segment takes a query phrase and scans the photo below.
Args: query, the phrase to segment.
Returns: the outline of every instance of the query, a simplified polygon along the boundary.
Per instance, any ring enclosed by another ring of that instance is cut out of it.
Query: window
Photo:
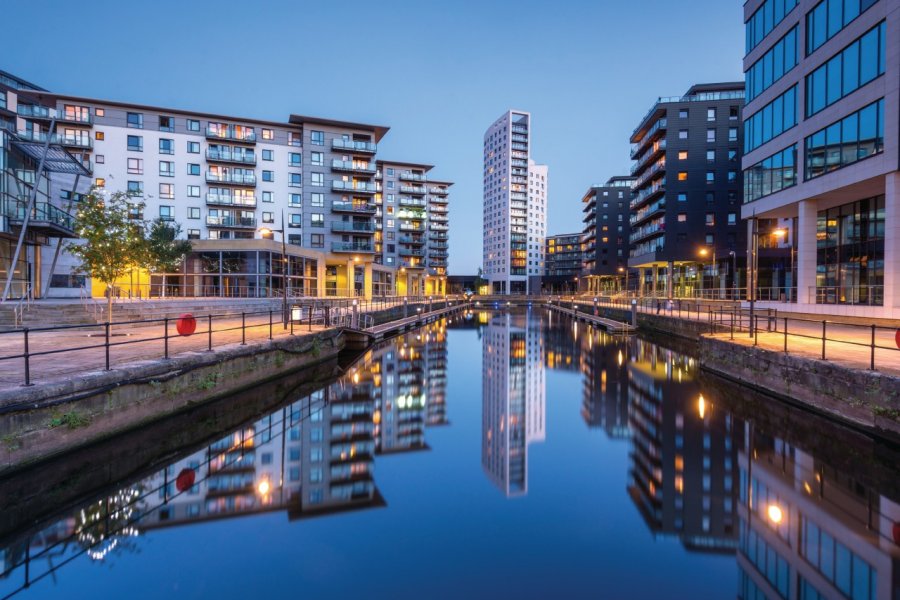
[[[198,229],[188,229],[187,232],[187,239],[190,240],[199,240],[200,238],[200,230]]]
[[[677,196],[677,201],[680,202],[686,202],[687,200],[687,194],[685,193],[678,193]]]
[[[105,179],[103,178],[95,178],[95,186],[99,188],[101,188],[105,187]]]
[[[127,149],[130,151],[143,151],[143,140],[142,136],[138,136],[129,135],[127,138]]]
[[[732,226],[737,224],[737,217],[736,213],[728,213],[727,217],[727,221],[728,225]]]
[[[717,112],[715,107],[709,107],[711,108],[707,108],[707,121],[710,122],[714,122],[716,119],[716,112]]]
[[[198,154],[200,153],[200,142],[188,141],[187,144],[187,153]]]
[[[738,106],[731,106],[729,109],[729,120],[737,120],[739,119],[739,115],[740,109]]]
[[[187,175],[194,175],[199,176],[201,171],[200,164],[188,163],[187,166]]]
[[[886,45],[885,32],[886,23],[883,21],[850,44],[806,77],[806,117],[817,113],[863,86],[884,73]]]
[[[714,234],[706,234],[705,237],[705,241],[706,245],[714,245],[715,241],[715,239]]]
[[[678,160],[687,160],[688,158],[688,152],[686,151],[679,151],[677,157],[678,155]]]
[[[143,159],[137,158],[127,158],[127,172],[130,174],[134,174],[143,175]]]
[[[128,181],[126,189],[129,196],[139,197],[143,197],[144,193],[143,181]]]
[[[679,129],[678,135],[679,139],[688,139],[688,130],[684,129],[680,130]]]
[[[291,213],[289,216],[289,227],[296,228],[301,227],[302,223],[302,214]],[[319,215],[320,217],[323,215]]]
[[[297,132],[288,132],[288,141],[289,145],[294,146],[301,146],[302,144],[301,134]]]
[[[737,141],[738,137],[738,129],[736,128],[729,128],[728,131],[728,141],[732,142]]]
[[[262,215],[262,222],[265,223],[274,223],[274,213],[272,212],[263,212]]]
[[[793,69],[798,63],[798,27],[795,26],[747,70],[745,77],[745,95],[748,103],[754,99]],[[737,107],[732,107],[736,119]]]
[[[164,116],[159,116],[159,131],[174,132],[175,128],[174,121],[174,117]]]
[[[297,167],[301,166],[302,162],[302,155],[299,153],[294,153],[292,152],[288,154],[289,162],[289,166]]]
[[[95,162],[98,164],[104,164],[105,162],[105,155],[103,155],[97,154],[99,155],[95,155]]]
[[[714,204],[715,202],[715,192],[711,191],[707,191],[706,193],[705,191],[705,202],[708,204]]]
[[[188,219],[200,219],[201,211],[199,207],[188,207]]]
[[[165,221],[170,221],[174,220],[174,206],[162,205],[159,208],[159,218]]]
[[[715,162],[715,150],[707,150],[706,153],[706,158],[707,162]]]
[[[395,169],[393,168],[387,168],[386,171],[387,176],[392,177],[395,175]]]
[[[715,183],[715,172],[713,171],[707,171],[706,174],[706,182],[707,184],[711,184]]]
[[[324,207],[324,194],[320,193],[310,193],[310,207]]]
[[[192,185],[187,185],[187,197],[194,197],[199,198],[201,194],[201,190],[200,186]]]
[[[324,215],[321,213],[311,213],[311,227],[316,228],[324,228]]]
[[[727,179],[728,183],[732,183],[736,182],[737,178],[737,172],[733,170],[729,170],[727,173]]]
[[[289,184],[288,182],[289,187],[302,187],[302,173],[289,173]]]
[[[100,117],[104,117],[105,115],[105,109],[101,108],[95,108],[95,116]]]
[[[269,170],[263,170],[262,173],[262,180],[265,182],[274,182],[274,172]]]
[[[824,0],[806,14],[806,49],[807,55],[811,54],[853,21],[862,13],[875,4],[877,0]]]
[[[311,166],[324,166],[324,153],[320,152],[311,152],[310,156],[311,158]]]
[[[140,113],[133,113],[129,112],[126,117],[127,123],[127,127],[132,128],[143,128],[143,115]]]
[[[290,193],[289,196],[289,206],[298,208],[302,206],[302,198],[301,194],[295,193]]]
[[[310,246],[313,248],[324,248],[324,234],[310,234]]]
[[[677,177],[678,181],[687,181],[688,176],[687,172],[678,172],[678,173]]]
[[[173,161],[159,161],[159,175],[165,177],[174,177],[175,173],[174,174],[175,164]]]
[[[159,143],[159,154],[174,154],[174,141],[171,139],[160,138]]]
[[[324,187],[324,175],[321,173],[317,173],[313,172],[315,173],[311,173],[311,186],[316,187]]]
[[[733,149],[729,149],[728,152],[728,161],[733,162],[737,160],[737,151]]]
[[[796,94],[798,86],[794,85],[788,90],[752,115],[744,123],[744,145],[745,153],[749,152],[766,143],[797,124]]]
[[[174,199],[174,185],[169,183],[159,183],[159,197],[162,199]]]
[[[687,214],[685,213],[678,213],[677,217],[677,221],[682,223],[687,222]]]
[[[101,141],[105,140],[105,133],[102,131],[96,131],[95,134],[95,139],[99,141]]]
[[[288,244],[300,246],[302,245],[302,234],[288,234]]]
[[[270,191],[263,191],[262,194],[262,202],[265,203],[272,203],[273,201],[273,193]]]
[[[680,119],[686,119],[689,117],[689,113],[688,109],[680,109],[679,111],[679,115],[678,115]]]
[[[715,142],[716,140],[716,130],[714,129],[707,129],[706,141],[709,142]]]
[[[745,50],[748,54],[754,48],[797,6],[799,0],[766,0],[745,24]]]
[[[714,226],[715,224],[715,213],[706,213],[705,220],[706,225],[709,226]]]
[[[270,149],[263,149],[262,152],[262,160],[265,161],[270,161],[274,160],[274,151]]]
[[[261,131],[262,139],[265,140],[273,140],[274,138],[274,134],[273,130],[264,128]]]
[[[312,145],[323,146],[325,143],[324,132],[314,130],[310,132],[310,139]]]
[[[200,121],[192,119],[187,119],[186,124],[188,131],[196,132],[200,132]]]
[[[831,171],[884,151],[884,99],[881,99],[806,138],[805,143],[806,162],[805,177],[810,179],[823,175]]]

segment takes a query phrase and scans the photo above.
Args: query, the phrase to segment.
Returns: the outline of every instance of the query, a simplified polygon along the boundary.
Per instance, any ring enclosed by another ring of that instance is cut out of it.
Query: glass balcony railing
[[[239,142],[256,143],[256,134],[254,130],[247,128],[221,127],[206,127],[206,138],[229,140]]]
[[[418,195],[422,195],[426,194],[426,188],[422,186],[413,186],[403,185],[400,189],[401,193]]]
[[[224,150],[207,149],[206,153],[206,157],[208,161],[228,162],[246,164],[251,164],[255,165],[257,161],[255,153],[235,152]]]
[[[92,119],[89,110],[84,110],[75,112],[73,111],[58,111],[57,116],[57,120],[61,122],[89,125],[92,124]]]
[[[346,140],[337,138],[332,141],[332,148],[335,150],[345,150],[355,152],[375,153],[377,148],[376,144],[371,142],[363,141]]]
[[[332,242],[331,248],[333,252],[367,253],[373,253],[374,249],[373,245],[369,244],[354,242]]]
[[[414,207],[424,208],[427,206],[427,202],[423,199],[406,197],[402,196],[398,199],[399,206]]]
[[[247,196],[236,196],[228,194],[220,194],[212,192],[208,192],[206,196],[206,203],[209,205],[225,205],[230,206],[253,207],[257,207],[257,201],[255,195]]]
[[[402,172],[398,175],[400,180],[409,181],[413,181],[422,182],[426,181],[426,176],[423,174],[408,172]]]
[[[206,220],[207,226],[216,227],[252,228],[255,228],[257,224],[257,219],[253,217],[221,216],[215,216],[209,215]]]
[[[336,171],[356,172],[357,173],[375,174],[377,169],[374,163],[370,163],[357,161],[345,161],[337,159],[332,159],[332,169]]]
[[[425,257],[425,251],[418,249],[400,247],[399,252],[400,256],[408,256]]]
[[[33,207],[30,214],[29,219],[33,223],[49,223],[70,231],[74,231],[75,225],[75,220],[73,216],[47,202],[36,202]],[[10,218],[15,221],[23,221],[27,212],[27,204],[23,203],[18,203],[13,214]]]
[[[17,114],[23,117],[29,118],[46,119],[51,119],[51,108],[36,105],[18,104],[17,109]]]
[[[337,180],[332,182],[332,191],[345,191],[363,193],[375,193],[377,190],[376,184],[367,182],[339,181]]]
[[[374,233],[375,229],[375,223],[370,221],[362,222],[356,222],[334,221],[331,225],[331,230],[334,232],[349,232],[370,233]]]
[[[429,194],[441,196],[445,196],[449,194],[449,190],[445,188],[432,186],[428,188]]]
[[[338,212],[363,213],[374,214],[377,209],[377,204],[366,202],[333,201],[331,207],[333,211]]]
[[[254,173],[222,173],[206,172],[206,181],[212,183],[223,183],[241,185],[256,185],[256,177]]]
[[[418,245],[423,245],[427,242],[423,237],[417,236],[405,235],[401,235],[398,239],[399,243],[403,244]]]

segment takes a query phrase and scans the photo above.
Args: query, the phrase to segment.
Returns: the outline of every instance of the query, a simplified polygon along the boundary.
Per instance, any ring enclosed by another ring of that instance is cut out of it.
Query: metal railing
[[[14,308],[14,326],[17,327],[21,326],[25,312],[30,308],[34,300],[33,284],[29,282],[23,295],[17,302]]]

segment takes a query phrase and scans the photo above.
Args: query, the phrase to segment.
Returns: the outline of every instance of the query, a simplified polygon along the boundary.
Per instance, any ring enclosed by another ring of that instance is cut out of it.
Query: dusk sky
[[[485,129],[509,107],[532,112],[533,119],[532,157],[550,167],[548,234],[581,231],[581,196],[590,184],[630,170],[628,135],[657,97],[683,94],[692,83],[740,80],[743,45],[742,3],[738,0],[634,0],[479,2],[382,2],[277,0],[196,2],[158,0],[151,6],[113,0],[88,0],[75,4],[46,0],[30,0],[3,7],[10,23],[32,23],[28,26],[6,27],[0,39],[1,68],[60,93],[263,119],[284,120],[292,113],[387,125],[392,128],[378,149],[378,158],[434,164],[433,178],[455,181],[451,196],[450,274],[473,274],[481,262],[482,140]]]

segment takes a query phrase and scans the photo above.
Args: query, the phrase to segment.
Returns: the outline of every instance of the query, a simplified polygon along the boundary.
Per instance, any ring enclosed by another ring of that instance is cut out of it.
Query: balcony
[[[425,257],[425,251],[421,249],[417,249],[405,247],[401,247],[398,252],[400,256]]]
[[[442,259],[429,259],[429,266],[436,268],[446,268],[448,265],[446,260]]]
[[[632,244],[636,244],[639,242],[648,238],[664,234],[666,225],[658,223],[651,223],[640,228],[629,236],[629,242]]]
[[[220,173],[206,172],[206,182],[211,183],[250,186],[256,186],[256,177],[254,173]]]
[[[434,242],[428,246],[432,249],[437,250],[445,250],[449,247],[447,242],[441,241],[437,241],[439,242]]]
[[[376,184],[367,182],[341,181],[337,180],[332,182],[332,190],[336,192],[346,192],[370,194],[376,193],[377,189]]]
[[[408,181],[425,182],[427,179],[425,175],[423,174],[408,172],[401,172],[399,175],[399,179],[403,181]]]
[[[665,213],[666,201],[664,197],[650,205],[639,210],[633,213],[630,218],[630,225],[633,227],[661,213]]]
[[[374,253],[374,247],[370,244],[354,242],[332,242],[331,247],[332,252],[339,253]]]
[[[439,223],[432,222],[430,225],[430,229],[433,231],[448,231],[449,228],[447,224]]]
[[[666,169],[666,163],[665,158],[661,158],[651,166],[643,172],[641,176],[634,181],[633,189],[639,189],[653,179],[665,173]]]
[[[439,196],[446,196],[450,193],[446,188],[436,187],[433,186],[428,188],[429,194]]]
[[[423,199],[412,198],[408,197],[400,196],[398,202],[400,206],[424,208],[427,206],[427,202]]]
[[[447,251],[439,250],[429,250],[429,258],[446,259],[449,257],[449,253]]]
[[[355,161],[345,161],[333,158],[331,167],[333,171],[340,172],[346,172],[363,174],[368,175],[376,175],[376,167],[374,163]]]
[[[331,208],[333,212],[337,212],[359,214],[374,214],[378,207],[373,203],[368,203],[344,201],[338,201],[336,200],[332,202]]]
[[[417,236],[405,235],[401,235],[398,239],[398,243],[404,244],[421,246],[426,243],[425,237]]]
[[[36,105],[18,104],[17,109],[17,114],[22,117],[35,119],[50,120],[51,116],[50,112],[51,108]]]
[[[426,215],[424,211],[400,210],[397,215],[397,218],[404,220],[422,221],[426,220]]]
[[[209,191],[206,195],[206,204],[214,206],[236,206],[250,208],[255,208],[257,204],[255,195],[243,196],[236,196],[228,194],[220,194]]]
[[[426,195],[426,188],[423,186],[412,186],[402,185],[400,189],[401,193],[407,194],[418,195]]]
[[[429,235],[429,240],[440,241],[446,241],[449,237],[448,233],[439,232],[432,230]]]
[[[631,158],[636,159],[649,144],[656,139],[658,133],[664,133],[667,128],[667,118],[660,118],[647,132],[641,139],[640,141],[632,145],[631,152]],[[651,113],[655,110],[655,106],[651,109]]]
[[[331,231],[338,233],[374,234],[375,230],[375,223],[371,221],[358,222],[342,221],[333,221],[331,224]]]
[[[423,269],[424,265],[419,258],[412,257],[411,259],[405,260],[402,259],[398,261],[399,266],[404,268],[411,269]]]
[[[651,148],[637,158],[635,163],[631,168],[631,175],[635,176],[639,175],[648,164],[656,158],[665,152],[667,144],[665,139],[661,139],[653,144]]]
[[[67,136],[63,135],[61,136],[56,136],[58,142],[61,146],[82,149],[92,149],[92,139],[88,136]]]
[[[662,179],[654,183],[649,187],[639,192],[631,201],[629,205],[629,209],[633,210],[660,194],[664,193],[666,180]]]
[[[211,227],[232,228],[256,228],[257,224],[257,219],[254,217],[216,216],[207,216],[206,221],[207,226]]]
[[[47,202],[36,202],[33,207],[29,216],[28,229],[34,232],[48,237],[65,238],[73,238],[78,237],[75,231],[75,220],[73,216]],[[19,228],[23,224],[27,209],[27,203],[21,202],[15,206],[15,211],[8,216],[10,226]]]
[[[448,204],[449,199],[446,195],[442,196],[435,195],[431,195],[430,200],[431,204],[439,204],[444,205]]]
[[[434,222],[446,223],[450,220],[447,214],[435,213],[431,213],[431,221]]]
[[[355,152],[373,154],[377,151],[377,146],[375,143],[363,141],[346,140],[337,138],[332,140],[332,150]]]
[[[57,112],[57,122],[75,124],[87,126],[91,126],[93,124],[91,115],[89,110],[86,109],[78,112],[71,112],[67,113],[65,110]]]
[[[207,149],[206,154],[206,161],[215,162],[256,165],[257,161],[255,153],[251,152],[235,152]]]
[[[399,229],[403,231],[421,232],[425,232],[425,227],[424,223],[419,222],[415,223],[407,223],[401,222],[399,225]]]
[[[256,134],[254,130],[247,128],[237,129],[233,127],[206,127],[206,137],[209,139],[224,140],[245,143],[256,143]]]

